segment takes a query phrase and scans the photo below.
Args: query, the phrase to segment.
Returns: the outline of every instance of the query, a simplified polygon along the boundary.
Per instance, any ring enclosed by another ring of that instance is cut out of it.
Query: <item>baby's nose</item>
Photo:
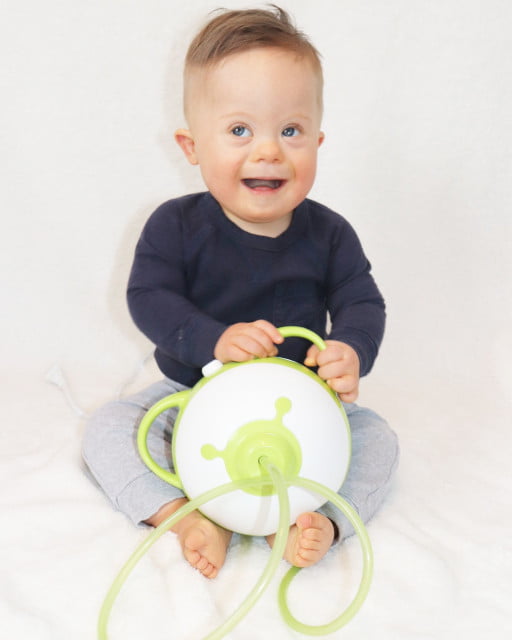
[[[251,160],[254,162],[264,161],[273,163],[282,161],[283,157],[281,146],[278,141],[272,138],[265,138],[255,143],[251,156]]]

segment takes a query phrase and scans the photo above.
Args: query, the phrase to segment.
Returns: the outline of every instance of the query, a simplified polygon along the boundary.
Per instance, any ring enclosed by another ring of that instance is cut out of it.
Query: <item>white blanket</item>
[[[426,398],[415,397],[394,411],[402,448],[401,469],[391,497],[368,528],[375,554],[375,573],[369,596],[357,616],[345,627],[327,637],[342,639],[442,639],[491,637],[504,640],[511,637],[512,546],[510,532],[510,437],[505,415],[474,403],[461,402],[457,409],[430,406]],[[88,640],[95,638],[98,613],[109,586],[131,553],[149,533],[133,527],[122,515],[114,511],[84,472],[79,454],[81,423],[72,413],[55,387],[37,382],[29,398],[23,398],[7,383],[15,401],[4,415],[2,439],[0,535],[0,637],[39,640]],[[270,553],[262,540],[236,537],[220,577],[210,582],[188,566],[172,533],[162,537],[133,571],[114,606],[109,627],[109,639],[199,640],[215,629],[236,609],[262,572]],[[342,612],[360,581],[360,551],[357,539],[351,539],[314,567],[303,571],[290,588],[289,601],[292,612],[305,623],[323,624]],[[226,637],[236,640],[297,639],[303,636],[289,629],[281,618],[277,602],[277,587],[288,566],[283,561],[273,582],[247,617]],[[24,433],[30,407],[37,407],[38,424]],[[416,416],[413,430],[407,423],[407,415]],[[492,428],[494,441],[487,436]]]

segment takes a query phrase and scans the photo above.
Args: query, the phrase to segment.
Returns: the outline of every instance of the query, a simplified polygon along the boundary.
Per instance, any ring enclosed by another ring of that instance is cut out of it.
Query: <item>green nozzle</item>
[[[266,496],[276,494],[276,488],[261,460],[264,459],[274,466],[287,478],[293,478],[298,476],[302,462],[302,458],[300,446],[294,434],[284,426],[282,419],[284,415],[291,410],[292,404],[288,398],[280,397],[275,401],[276,416],[270,420],[260,420],[252,421],[238,428],[229,441],[225,449],[221,451],[211,444],[202,445],[201,454],[205,459],[210,460],[220,457],[224,462],[228,474],[231,480],[236,483],[249,478],[259,479],[267,477],[269,482],[247,487],[243,490],[250,494],[260,496]]]

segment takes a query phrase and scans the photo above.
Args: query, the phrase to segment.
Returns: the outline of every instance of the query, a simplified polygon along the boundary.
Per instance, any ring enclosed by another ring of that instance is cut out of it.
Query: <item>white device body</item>
[[[290,407],[281,418],[282,425],[294,435],[300,446],[301,464],[298,475],[315,481],[337,492],[344,481],[350,462],[351,442],[349,426],[343,407],[332,391],[312,372],[299,364],[278,358],[268,358],[224,367],[198,383],[182,408],[176,422],[173,437],[173,457],[177,474],[188,497],[192,499],[215,487],[232,481],[222,455],[207,460],[202,451],[203,445],[213,445],[217,451],[226,451],[229,443],[244,426],[254,421],[276,420],[276,402],[280,397],[290,400]],[[267,535],[277,531],[279,520],[279,503],[276,495],[254,495],[239,489],[202,505],[201,510],[205,515],[225,528],[247,535]],[[300,488],[290,486],[288,493],[290,501],[290,525],[303,512],[316,510],[325,502],[325,498]]]

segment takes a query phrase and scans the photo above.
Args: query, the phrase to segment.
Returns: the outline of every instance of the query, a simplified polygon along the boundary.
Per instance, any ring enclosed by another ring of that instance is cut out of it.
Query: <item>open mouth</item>
[[[280,188],[285,181],[278,179],[244,179],[243,182],[248,188],[253,189],[270,189],[274,190]]]

